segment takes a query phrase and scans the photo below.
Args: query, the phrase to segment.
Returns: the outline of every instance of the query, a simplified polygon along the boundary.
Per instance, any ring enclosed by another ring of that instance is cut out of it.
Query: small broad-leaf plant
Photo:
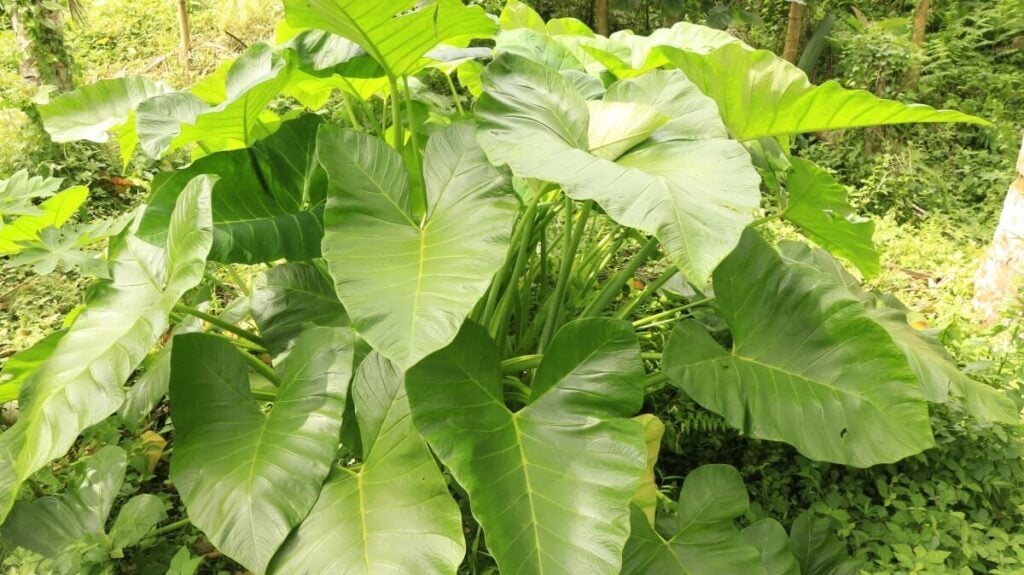
[[[880,271],[870,222],[858,217],[830,173],[788,152],[791,135],[892,123],[984,121],[964,114],[889,101],[831,83],[815,86],[794,66],[722,32],[684,23],[644,37],[622,32],[603,38],[571,18],[546,21],[515,0],[496,18],[456,0],[287,0],[277,44],[257,44],[188,90],[136,78],[106,80],[57,98],[39,110],[54,141],[117,139],[124,157],[192,153],[189,166],[156,175],[149,200],[109,247],[106,273],[67,332],[19,361],[19,421],[0,435],[0,517],[15,534],[33,509],[25,481],[67,452],[85,429],[115,414],[133,427],[166,397],[173,426],[170,478],[192,522],[218,550],[256,574],[387,573],[450,574],[486,555],[503,575],[833,572],[844,562],[834,543],[802,521],[797,543],[773,519],[738,528],[749,502],[737,470],[719,465],[700,468],[684,481],[678,503],[662,503],[655,480],[661,423],[643,412],[645,392],[671,384],[749,437],[788,443],[813,460],[864,467],[901,460],[933,446],[928,403],[957,402],[980,420],[1016,424],[1017,408],[1006,396],[963,375],[941,344],[909,326],[906,308],[858,283]],[[211,276],[210,264],[255,266],[259,276],[218,316],[197,295]],[[681,306],[649,315],[651,297],[670,281],[690,294]],[[782,220],[814,243],[774,242],[765,222]],[[657,277],[639,290],[631,285],[641,267]],[[815,541],[829,548],[834,565],[815,559]],[[670,338],[647,338],[651,325],[669,325]],[[268,106],[284,98],[295,104],[282,116]]]

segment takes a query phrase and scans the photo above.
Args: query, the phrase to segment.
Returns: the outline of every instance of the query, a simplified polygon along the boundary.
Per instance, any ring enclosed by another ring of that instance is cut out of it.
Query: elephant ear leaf
[[[1019,410],[1013,400],[996,388],[972,379],[960,370],[955,361],[936,336],[910,326],[907,308],[895,298],[866,292],[835,258],[823,250],[815,249],[797,242],[783,242],[781,249],[783,257],[796,265],[806,265],[829,274],[846,288],[849,294],[862,302],[869,317],[885,330],[905,356],[911,369],[920,382],[922,393],[930,402],[943,403],[953,400],[960,402],[972,416],[982,421],[1016,425],[1020,423]]]
[[[54,141],[60,143],[83,140],[101,143],[108,142],[111,131],[117,134],[121,148],[121,155],[125,165],[130,160],[138,143],[136,131],[136,111],[142,103],[150,98],[171,92],[171,88],[162,83],[139,77],[102,80],[59,96],[38,108],[44,127]]]
[[[422,220],[412,213],[409,181],[400,156],[382,140],[355,131],[327,128],[320,131],[317,154],[327,170],[331,188],[325,218],[324,253],[339,296],[360,336],[404,370],[454,339],[462,323],[484,293],[506,256],[517,205],[509,191],[508,180],[486,160],[469,125],[457,124],[431,136],[423,158],[428,210]]]
[[[413,0],[377,0],[370,2],[363,0],[284,0],[285,13],[288,24],[296,28],[313,28],[322,29],[356,42],[394,77],[412,74],[419,69],[424,55],[439,44],[450,44],[460,39],[490,37],[498,27],[479,6],[466,7],[461,0],[436,0],[427,4]]]
[[[166,236],[167,226],[175,201],[189,181],[200,174],[210,174],[218,177],[213,193],[214,244],[210,256],[211,261],[248,264],[273,261],[283,258],[300,261],[319,257],[323,230],[323,211],[326,198],[326,175],[316,159],[315,145],[317,131],[323,121],[313,114],[281,124],[274,134],[253,144],[252,148],[219,152],[203,157],[184,169],[159,173],[154,179],[151,195],[138,233],[152,243],[162,243]]]
[[[601,101],[587,101],[570,80],[554,70],[512,54],[501,54],[482,75],[485,91],[476,106],[480,142],[494,164],[507,164],[516,176],[557,183],[575,200],[595,200],[615,222],[656,236],[665,252],[693,284],[704,285],[716,265],[734,248],[760,201],[759,177],[742,145],[729,139],[714,104],[678,71],[658,71],[612,84]]]
[[[20,419],[0,436],[0,519],[5,518],[24,481],[50,461],[65,454],[83,430],[101,421],[116,411],[125,400],[123,386],[167,329],[169,313],[182,296],[197,285],[203,277],[206,258],[212,244],[212,220],[210,204],[211,178],[203,176],[194,179],[177,200],[165,249],[151,245],[132,235],[124,235],[114,240],[109,255],[112,279],[103,281],[93,290],[84,310],[58,344],[52,354],[24,382],[20,400]]]
[[[676,526],[673,532],[664,537],[649,523],[643,511],[634,506],[632,514],[632,533],[625,549],[622,574],[627,575],[701,575],[707,573],[723,573],[766,574],[758,548],[747,543],[734,521],[748,511],[749,498],[741,476],[729,465],[705,465],[693,471],[686,477],[680,494]]]
[[[316,504],[301,525],[294,530],[273,561],[270,572],[285,575],[296,573],[331,573],[343,570],[348,573],[370,575],[386,572],[414,573],[427,575],[456,573],[465,551],[459,508],[449,493],[447,484],[426,444],[413,427],[402,374],[394,364],[378,353],[372,352],[360,365],[353,380],[351,393],[361,437],[362,465],[351,468],[336,468],[324,486]]]
[[[261,112],[290,82],[295,66],[286,55],[268,45],[260,43],[253,45],[229,67],[224,79],[223,93],[218,90],[203,92],[209,87],[203,83],[192,89],[202,94],[219,96],[216,103],[210,103],[191,91],[173,92],[156,96],[141,102],[136,113],[136,129],[141,149],[152,158],[159,158],[168,152],[196,142],[213,142],[222,148],[226,145],[248,145],[270,133],[261,118]],[[219,74],[213,78],[221,79]]]
[[[810,267],[788,263],[752,229],[745,233],[740,245],[714,272],[714,286],[719,310],[729,326],[733,341],[732,352],[725,350],[696,322],[686,321],[675,329],[665,350],[664,368],[672,381],[703,406],[723,416],[729,424],[757,438],[788,442],[811,459],[862,467],[893,462],[933,446],[927,403],[903,354],[886,331],[870,319],[861,302],[831,275]]]
[[[721,114],[732,135],[740,141],[793,134],[892,124],[961,122],[988,125],[985,120],[956,111],[936,110],[928,106],[883,99],[863,90],[848,90],[833,80],[819,86],[813,85],[799,68],[768,51],[751,49],[739,43],[727,43],[710,52],[701,52],[666,46],[657,48],[670,64],[680,69],[706,94],[717,102]]]
[[[788,158],[793,168],[787,179],[788,204],[782,214],[785,219],[798,227],[802,233],[816,243],[853,263],[865,277],[870,278],[881,272],[879,256],[872,239],[875,225],[872,221],[858,217],[848,202],[845,188],[827,172],[812,162],[799,158]]]
[[[622,550],[629,532],[629,505],[638,488],[645,467],[646,453],[641,424],[628,418],[641,407],[643,370],[637,339],[629,323],[603,318],[590,318],[566,324],[553,339],[535,376],[529,405],[513,412],[504,403],[497,347],[481,326],[467,321],[454,343],[423,360],[408,372],[406,381],[415,425],[459,483],[468,492],[472,511],[482,526],[490,549],[503,574],[569,573],[616,574],[620,572]],[[466,433],[467,429],[488,430],[480,433]]]
[[[172,352],[171,407],[177,434],[170,475],[194,524],[220,549],[255,573],[262,573],[291,530],[308,515],[335,460],[349,382],[353,367],[353,333],[346,328],[312,328],[299,337],[282,366],[278,367],[280,382],[273,408],[267,413],[250,394],[247,364],[233,344],[202,333],[176,336]]]
[[[22,500],[16,503],[2,529],[3,536],[18,546],[28,549],[45,557],[54,558],[69,551],[77,545],[94,543],[102,540],[105,530],[105,523],[123,482],[126,465],[126,454],[120,447],[107,445],[78,464],[78,483],[58,497],[46,496],[31,502]]]
[[[818,517],[810,512],[804,512],[797,517],[790,530],[790,546],[798,562],[803,575],[854,575],[860,572],[857,562],[850,557],[846,544],[836,536],[832,527],[832,519],[825,517]]]

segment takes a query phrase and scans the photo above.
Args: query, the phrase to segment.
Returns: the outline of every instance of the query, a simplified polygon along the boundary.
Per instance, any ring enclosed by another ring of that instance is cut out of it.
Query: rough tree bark
[[[595,28],[597,33],[604,36],[608,36],[610,33],[610,19],[609,0],[594,0],[593,6],[594,14]]]
[[[803,16],[806,8],[806,4],[804,0],[790,0],[790,8],[783,57],[785,60],[795,64],[799,55],[799,50],[803,27]]]
[[[912,35],[912,43],[919,51],[923,48],[924,44],[930,6],[930,0],[919,0],[915,11]],[[921,67],[920,61],[915,59],[911,68],[908,79],[908,86],[912,88],[916,86],[920,77]]]
[[[44,0],[15,0],[4,4],[10,16],[17,46],[23,58],[20,70],[23,79],[33,85],[49,84],[55,86],[58,92],[65,92],[74,88],[70,55],[65,44],[63,34],[63,17],[61,11],[48,8]]]
[[[975,292],[973,304],[985,325],[992,325],[997,321],[1009,302],[1017,296],[1024,280],[1024,141],[1018,159],[1016,179],[1010,186],[993,240],[984,260],[975,277]]]

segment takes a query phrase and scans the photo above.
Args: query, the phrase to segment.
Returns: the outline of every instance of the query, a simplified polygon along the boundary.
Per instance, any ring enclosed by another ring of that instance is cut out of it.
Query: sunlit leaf
[[[661,71],[613,84],[592,114],[584,97],[560,73],[507,53],[498,57],[484,73],[485,93],[476,106],[480,141],[493,163],[508,164],[515,175],[557,182],[575,200],[596,200],[615,222],[656,235],[666,253],[693,283],[703,285],[716,265],[732,250],[760,201],[759,178],[746,151],[737,143],[728,139],[713,103],[679,72]],[[648,118],[638,127],[618,120]],[[617,143],[611,150],[602,146],[609,141]],[[616,156],[614,162],[601,156]]]
[[[428,210],[421,220],[412,213],[409,181],[400,156],[381,139],[348,130],[325,128],[320,133],[317,153],[331,180],[331,190],[325,217],[324,253],[339,296],[360,335],[375,348],[404,369],[453,340],[465,318],[484,293],[506,256],[516,205],[506,178],[490,164],[477,144],[472,127],[462,124],[444,129],[430,138],[423,158]]]
[[[534,378],[529,406],[513,412],[504,403],[498,351],[484,328],[467,322],[454,343],[425,359],[408,372],[406,381],[415,424],[444,464],[468,493],[473,514],[482,525],[488,546],[503,574],[580,573],[595,574],[619,574],[623,547],[629,532],[629,504],[640,482],[647,458],[640,423],[627,419],[641,407],[643,369],[636,337],[629,323],[597,317],[568,323],[554,337]]]

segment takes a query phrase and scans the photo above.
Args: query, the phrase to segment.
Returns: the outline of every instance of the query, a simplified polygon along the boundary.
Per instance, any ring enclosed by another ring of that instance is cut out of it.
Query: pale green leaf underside
[[[180,197],[171,223],[166,250],[156,248],[130,235],[115,240],[110,256],[112,280],[102,284],[48,360],[37,369],[26,383],[21,400],[19,421],[0,436],[0,519],[6,516],[24,480],[50,461],[66,453],[83,430],[112,414],[124,401],[123,385],[168,327],[168,313],[185,292],[196,286],[203,277],[206,257],[212,243],[212,223],[210,204],[211,178],[201,177],[196,179]]]
[[[17,399],[23,384],[28,378],[53,352],[60,340],[65,335],[66,331],[58,331],[37,342],[30,347],[21,351],[7,359],[0,373],[0,405]]]
[[[830,275],[806,266],[789,264],[753,230],[748,230],[736,251],[714,272],[714,285],[719,311],[728,323],[734,343],[731,354],[722,348],[696,322],[685,322],[676,328],[666,348],[664,367],[672,381],[702,405],[723,416],[728,423],[753,437],[787,442],[811,459],[863,467],[896,461],[933,446],[927,404],[906,361],[888,334],[868,317],[861,303]]]
[[[656,235],[665,251],[691,281],[702,286],[716,265],[732,250],[760,201],[759,178],[741,144],[728,139],[713,103],[677,71],[657,71],[636,79],[624,80],[610,86],[601,104],[590,104],[596,113],[592,118],[585,99],[566,78],[555,71],[510,54],[502,54],[484,72],[485,93],[476,105],[480,141],[493,163],[508,164],[515,175],[557,182],[574,200],[596,200],[617,223]],[[644,129],[634,134],[620,123],[613,132],[603,115],[628,110],[631,116],[644,110]],[[610,150],[602,145],[609,141],[617,142]],[[669,121],[654,130],[663,117]]]
[[[640,383],[643,373],[636,338],[628,323],[596,317],[567,324],[554,338],[535,377],[530,405],[514,413],[504,405],[497,348],[483,328],[468,321],[452,345],[428,357],[408,372],[406,383],[415,423],[442,461],[469,494],[471,509],[483,528],[488,546],[504,575],[556,573],[619,574],[622,549],[629,531],[629,505],[645,469],[646,452],[641,425],[627,418],[639,409],[642,399]]]
[[[170,474],[192,521],[220,550],[256,573],[264,573],[277,548],[310,511],[335,459],[348,386],[353,366],[353,335],[344,328],[314,328],[301,335],[278,372],[281,381],[272,410],[265,414],[249,391],[248,366],[238,350],[228,342],[201,333],[176,336],[172,355],[171,406],[177,433]]]
[[[367,575],[415,573],[425,575],[454,575],[465,554],[460,512],[426,444],[413,427],[401,372],[383,356],[374,351],[361,363],[353,381],[351,393],[362,437],[363,463],[358,469],[337,468],[324,486],[317,503],[303,522],[290,536],[273,561],[270,572],[282,575],[332,573]]]
[[[82,140],[104,143],[108,141],[110,131],[130,123],[131,116],[142,102],[152,97],[169,92],[170,88],[162,83],[143,78],[130,77],[104,80],[78,88],[72,92],[60,95],[38,108],[44,128],[55,142],[68,142]]]
[[[340,299],[361,336],[404,370],[452,341],[463,321],[486,290],[505,258],[517,205],[505,179],[488,161],[477,145],[471,128],[463,123],[433,134],[423,155],[428,209],[422,222],[415,221],[410,208],[409,185],[401,157],[381,140],[355,131],[324,128],[319,136],[318,155],[332,185],[325,215],[324,253]]]

